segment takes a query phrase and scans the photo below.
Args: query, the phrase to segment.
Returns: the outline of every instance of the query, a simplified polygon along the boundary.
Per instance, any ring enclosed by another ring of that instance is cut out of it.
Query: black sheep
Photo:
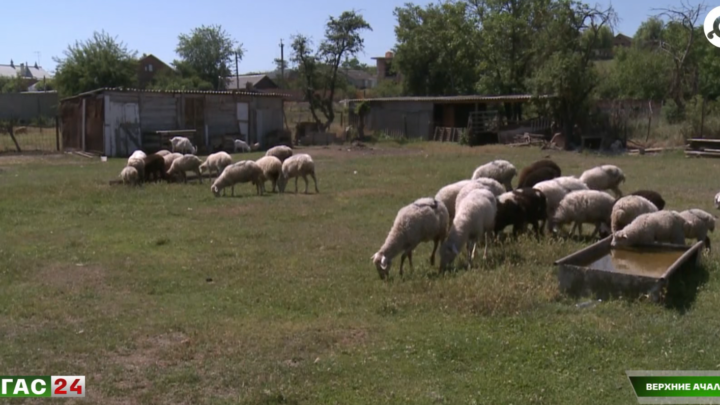
[[[555,162],[549,159],[542,159],[527,166],[522,169],[519,175],[518,184],[518,188],[532,187],[539,182],[549,180],[561,176],[561,169]]]
[[[159,155],[155,154],[151,154],[144,158],[144,181],[150,181],[152,176],[154,181],[157,181],[161,179],[165,180],[167,176],[165,170],[165,161],[163,157]]]
[[[532,224],[534,230],[537,238],[539,239],[541,228],[538,223],[546,220],[546,199],[544,195],[541,191],[530,188],[523,188],[512,191],[512,196],[498,201],[494,232],[497,234],[509,225],[513,225],[513,236],[516,237],[518,233],[525,231],[528,224]]]
[[[650,201],[656,206],[658,210],[663,210],[665,205],[665,201],[658,192],[651,190],[639,190],[629,194],[643,197]]]

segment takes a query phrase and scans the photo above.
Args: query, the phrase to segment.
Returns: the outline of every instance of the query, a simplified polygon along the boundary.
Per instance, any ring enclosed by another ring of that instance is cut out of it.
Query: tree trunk
[[[21,151],[21,149],[17,140],[14,134],[14,127],[11,123],[8,127],[8,131],[10,136],[16,147],[18,153],[22,152]]]

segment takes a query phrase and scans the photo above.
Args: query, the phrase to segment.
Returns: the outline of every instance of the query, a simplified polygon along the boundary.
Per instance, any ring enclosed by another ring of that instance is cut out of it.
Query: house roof
[[[266,74],[259,74],[255,75],[247,75],[233,76],[225,78],[225,84],[227,89],[245,89],[248,84],[253,87],[259,82],[265,78],[271,81],[273,80]]]
[[[174,68],[156,56],[152,54],[146,54],[146,55],[139,59],[139,63],[142,63],[144,60],[152,58],[171,70],[175,71],[175,68]]]
[[[8,64],[0,64],[0,77],[15,77],[20,74],[26,78],[30,78],[38,80],[45,78],[51,78],[53,77],[50,73],[46,71],[41,67],[37,67],[30,65],[25,66],[20,64],[14,64],[14,67]]]
[[[350,69],[346,70],[341,68],[342,69],[338,69],[338,72],[346,76],[351,79],[356,80],[371,80],[375,77],[369,73],[363,70],[355,69]]]
[[[535,96],[528,94],[520,94],[518,95],[498,95],[494,96],[480,95],[441,96],[411,97],[392,97],[376,98],[356,99],[342,100],[341,103],[356,102],[406,102],[410,101],[419,102],[448,103],[463,102],[481,102],[485,103],[490,102],[528,101],[534,98],[545,99],[556,97],[552,95],[545,95]]]
[[[274,92],[261,92],[239,91],[213,91],[191,90],[156,90],[116,87],[118,88],[106,87],[86,92],[73,96],[62,99],[61,101],[77,98],[83,96],[98,94],[105,92],[143,93],[166,94],[192,94],[215,95],[241,95],[254,97],[287,98],[287,95]]]
[[[630,41],[632,41],[632,38],[625,35],[621,33],[618,33],[615,37],[615,39],[620,39]]]

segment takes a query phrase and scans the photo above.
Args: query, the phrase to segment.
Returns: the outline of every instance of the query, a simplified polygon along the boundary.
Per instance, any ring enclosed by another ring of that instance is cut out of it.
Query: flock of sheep
[[[129,158],[127,165],[121,172],[119,176],[123,183],[139,185],[144,182],[164,180],[170,182],[182,180],[187,184],[187,172],[194,172],[198,177],[200,184],[205,171],[211,178],[214,173],[217,177],[210,187],[215,196],[225,195],[225,188],[231,187],[233,197],[235,184],[250,183],[255,186],[258,195],[265,193],[265,183],[271,180],[273,192],[278,191],[283,194],[288,181],[295,178],[295,194],[298,190],[298,180],[301,176],[305,182],[305,193],[308,193],[308,175],[314,180],[315,191],[319,193],[314,162],[309,154],[293,154],[293,150],[286,146],[277,146],[268,150],[265,156],[255,161],[243,160],[233,163],[231,156],[225,152],[219,152],[209,155],[204,161],[195,155],[197,148],[193,146],[187,137],[175,137],[171,139],[172,150],[162,150],[149,155],[137,149]],[[235,140],[235,148],[248,153],[251,149],[243,140]],[[185,154],[180,152],[190,152]]]
[[[399,273],[402,277],[404,261],[407,257],[412,270],[412,252],[420,243],[433,241],[434,245],[430,259],[431,266],[435,266],[435,255],[440,245],[440,271],[446,271],[464,247],[468,258],[468,269],[472,266],[479,239],[484,238],[484,259],[487,255],[488,239],[498,235],[512,224],[514,237],[526,230],[531,224],[538,239],[546,226],[550,235],[559,234],[569,235],[562,227],[573,223],[569,236],[575,232],[582,237],[582,223],[595,225],[592,237],[599,234],[602,238],[612,234],[612,246],[638,246],[656,243],[684,244],[686,238],[701,240],[710,249],[708,233],[714,231],[717,217],[705,211],[693,208],[680,212],[664,209],[666,203],[657,191],[641,189],[624,197],[619,187],[625,180],[624,172],[615,165],[602,165],[583,172],[580,177],[562,176],[560,167],[551,159],[542,159],[522,169],[518,177],[518,188],[512,189],[512,181],[517,173],[516,167],[506,160],[496,160],[479,167],[473,172],[471,179],[461,180],[441,188],[433,198],[421,198],[400,209],[382,247],[371,258],[382,280],[388,278],[392,260],[401,253]],[[715,206],[720,209],[720,192],[715,198]]]

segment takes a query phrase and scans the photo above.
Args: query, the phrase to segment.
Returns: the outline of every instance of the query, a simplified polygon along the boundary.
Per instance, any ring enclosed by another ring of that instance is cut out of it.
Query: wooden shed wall
[[[144,132],[154,132],[160,130],[165,130],[178,129],[178,112],[180,108],[180,97],[157,94],[147,94],[139,93],[139,107],[141,127]]]
[[[408,101],[406,102],[373,102],[370,107],[370,111],[366,120],[366,130],[377,131],[385,131],[391,134],[404,134],[409,138],[417,138],[428,139],[431,134],[433,123],[433,103],[421,101]]]

